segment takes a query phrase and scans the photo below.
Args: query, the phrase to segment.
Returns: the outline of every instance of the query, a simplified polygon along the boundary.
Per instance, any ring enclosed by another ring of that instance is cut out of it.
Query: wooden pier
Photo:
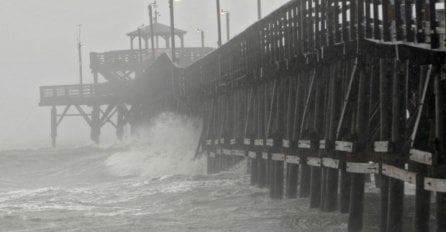
[[[432,192],[436,192],[436,231],[446,231],[446,191],[445,102],[445,2],[432,0],[397,0],[393,1],[365,0],[293,0],[251,26],[220,48],[186,67],[179,67],[165,55],[145,68],[132,90],[136,97],[134,121],[148,120],[155,111],[169,110],[188,115],[200,116],[204,123],[200,149],[207,157],[209,174],[227,170],[242,160],[247,159],[250,165],[251,184],[269,189],[273,198],[309,198],[310,207],[329,212],[349,213],[348,229],[353,232],[361,231],[363,227],[365,179],[373,174],[380,184],[380,232],[403,232],[404,183],[416,184],[413,230],[419,232],[429,231],[430,203]]]
[[[153,58],[162,60],[163,56],[171,51],[168,42],[165,48],[150,49],[148,45],[149,36],[146,28],[142,33],[131,32],[127,35],[131,38],[131,49],[112,51],[102,53],[92,52],[90,56],[90,66],[93,77],[92,84],[54,86],[44,86],[40,88],[40,106],[51,106],[51,132],[52,144],[56,147],[57,129],[65,117],[82,117],[91,129],[91,139],[97,144],[100,140],[101,128],[106,124],[112,125],[116,130],[117,139],[122,140],[124,135],[124,127],[129,123],[133,129],[140,125],[141,105],[135,90],[140,83],[134,79],[143,79],[149,67],[158,61]],[[198,48],[190,47],[177,49],[178,57],[177,65],[183,67],[187,66],[211,52],[214,49],[203,47]],[[158,29],[154,31],[155,36],[166,37],[166,26],[157,23]],[[135,49],[133,43],[135,37],[144,42],[145,46],[140,43],[140,47]],[[177,29],[178,36],[183,37],[185,31]],[[62,113],[58,113],[58,108],[62,108]],[[74,114],[69,110],[74,108]]]

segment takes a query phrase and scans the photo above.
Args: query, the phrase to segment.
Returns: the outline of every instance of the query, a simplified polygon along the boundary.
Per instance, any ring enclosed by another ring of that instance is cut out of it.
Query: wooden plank
[[[247,145],[251,145],[251,139],[247,138],[244,139],[244,144]]]
[[[334,169],[338,169],[339,167],[339,160],[334,159],[330,158],[322,158],[322,163],[324,167],[332,168]]]
[[[409,157],[412,161],[424,164],[431,165],[433,164],[432,159],[432,153],[415,149],[411,149],[410,152],[410,157]]]
[[[342,141],[336,141],[335,145],[335,149],[336,151],[340,151],[352,153],[354,149],[354,144],[352,142]]]
[[[439,192],[441,192],[446,193],[446,179],[427,178],[427,176],[424,180],[424,189],[428,191]]]
[[[320,140],[319,143],[319,149],[324,150],[326,149],[326,140]]]
[[[267,139],[266,144],[268,146],[274,146],[274,140],[272,139]]]
[[[231,154],[234,156],[237,156],[244,157],[246,153],[244,150],[232,150]]]
[[[268,160],[268,153],[266,152],[262,152],[262,159]]]
[[[376,141],[374,144],[374,151],[378,153],[385,153],[389,152],[389,146],[390,148],[389,144],[390,145],[389,141]]]
[[[390,165],[384,164],[383,163],[382,170],[382,174],[383,174],[389,177],[413,184],[415,184],[416,180],[416,173],[408,171],[404,169],[398,168]]]
[[[255,142],[255,146],[263,146],[264,144],[264,140],[262,139],[255,139],[254,144]]]
[[[297,156],[286,156],[286,163],[295,164],[300,164],[300,158]]]
[[[298,143],[298,148],[305,149],[311,149],[311,141],[309,140],[299,140]]]
[[[257,156],[256,152],[252,151],[249,151],[248,153],[248,157],[254,159],[258,158],[257,157]]]
[[[313,157],[307,157],[307,165],[316,167],[320,167],[321,165],[321,158]]]
[[[379,164],[377,163],[361,163],[347,162],[346,167],[346,171],[350,173],[360,173],[362,174],[377,173],[375,174],[379,173]]]
[[[285,161],[285,154],[281,153],[273,153],[272,156],[272,160],[275,161]]]
[[[285,139],[283,140],[282,141],[282,146],[285,148],[290,148],[290,141],[286,139]]]

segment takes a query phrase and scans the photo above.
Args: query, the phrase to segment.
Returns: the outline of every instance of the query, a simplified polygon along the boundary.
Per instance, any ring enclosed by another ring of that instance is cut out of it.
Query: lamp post
[[[205,47],[204,38],[204,30],[200,29],[197,29],[197,33],[198,31],[201,35],[201,47],[204,48]]]
[[[262,9],[261,0],[257,0],[258,15],[258,16],[259,21],[262,17]]]
[[[83,47],[81,40],[81,29],[82,25],[77,25],[79,30],[78,33],[78,47],[79,65],[79,82],[81,86],[83,83],[83,73],[82,50],[82,45]],[[81,92],[82,94],[82,91]]]
[[[227,16],[226,17],[226,25],[227,41],[231,40],[230,39],[230,13],[228,11],[222,10],[221,11],[221,15]]]
[[[222,44],[221,33],[221,16],[220,18],[221,13],[220,4],[220,0],[216,0],[217,10],[217,14],[218,30],[218,45],[220,48]]]
[[[171,44],[172,58],[172,62],[175,63],[176,63],[176,58],[175,41],[175,31],[174,14],[174,7],[173,0],[169,0],[170,14],[171,33]]]
[[[156,54],[155,45],[154,36],[153,19],[153,6],[152,6],[154,3],[150,4],[149,4],[148,8],[149,12],[150,30],[151,38],[152,58],[154,61],[156,58]]]
[[[138,35],[139,52],[138,50],[139,57],[138,55],[139,61],[139,69],[140,75],[143,71],[143,66],[142,49],[142,31],[143,25],[137,28],[139,29],[137,31]]]

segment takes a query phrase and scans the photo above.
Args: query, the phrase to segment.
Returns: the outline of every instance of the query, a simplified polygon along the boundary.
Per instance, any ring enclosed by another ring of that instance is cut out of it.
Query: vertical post
[[[97,144],[99,144],[99,140],[101,124],[100,119],[100,106],[97,102],[93,103],[91,117],[91,126],[90,124],[91,131],[90,136],[92,141],[93,141]],[[96,89],[96,87],[98,83],[98,77],[97,72],[94,72],[94,85]]]
[[[124,120],[125,115],[125,111],[123,108],[126,106],[122,105],[117,105],[117,124],[116,133],[118,140],[122,141],[123,140],[124,130],[125,121]]]
[[[374,35],[374,39],[379,40],[381,40],[381,32],[380,28],[379,11],[379,6],[381,1],[379,0],[373,0],[373,13]]]
[[[257,7],[258,15],[258,19],[259,21],[262,17],[262,11],[261,0],[257,0]]]
[[[383,35],[383,40],[386,41],[390,41],[391,39],[391,24],[389,20],[389,9],[390,1],[383,1],[381,2],[382,6],[382,19],[383,25],[382,23]]]
[[[419,232],[430,231],[429,227],[430,215],[431,196],[431,192],[424,189],[424,179],[428,170],[426,165],[415,162],[411,162],[410,167],[411,171],[418,173],[416,177],[415,202],[414,227],[414,232]],[[423,141],[416,141],[418,142],[422,142],[425,148],[429,150],[428,146],[430,137],[428,134],[435,128],[433,126],[434,122],[430,123],[425,123],[421,124],[422,128],[418,128],[418,133],[423,132],[426,134],[422,137],[418,136]],[[431,121],[426,118],[429,117],[433,117],[433,114],[435,106],[433,104],[429,104],[425,107],[429,107],[427,111],[423,116],[426,119],[421,119],[422,122]],[[420,66],[418,75],[419,81],[419,85],[420,93],[422,93],[423,85],[424,81],[423,76],[425,75],[423,66]],[[406,89],[410,88],[408,85],[410,76],[406,75]],[[423,102],[421,94],[417,100],[419,102]],[[430,75],[431,71],[431,67],[426,74]],[[425,77],[429,79],[429,76]],[[409,73],[409,70],[406,71]]]
[[[144,49],[147,51],[149,51],[149,46],[148,42],[149,38],[145,37],[143,38],[144,40]]]
[[[444,129],[444,87],[442,86],[440,73],[435,73],[435,80],[434,84],[435,92],[435,140],[438,145],[435,154],[436,159],[438,160],[440,165],[444,165],[446,156],[445,158],[444,154],[445,150]],[[436,202],[437,206],[436,213],[437,211],[437,231],[439,232],[446,231],[446,193],[437,192]],[[439,168],[437,175],[437,178],[445,178],[446,174],[444,169]],[[436,68],[436,71],[440,72],[441,68]]]
[[[138,28],[138,42],[139,48],[138,52],[139,68],[139,73],[141,74],[143,69],[143,65],[142,52],[142,37],[141,28]]]
[[[420,43],[424,43],[425,41],[425,34],[423,22],[425,12],[423,9],[424,3],[425,5],[425,0],[415,0],[416,21],[417,35],[417,42]]]
[[[388,105],[387,105],[389,101],[388,96],[388,87],[385,69],[384,59],[380,59],[379,87],[380,97],[379,102],[380,100],[380,140],[385,141],[389,139],[389,123],[388,117],[390,114]],[[380,191],[381,197],[380,205],[381,203],[380,218],[380,232],[386,232],[388,223],[387,219],[388,207],[388,194],[389,178],[381,173],[380,178]],[[381,157],[381,168],[384,161],[384,154]]]
[[[150,30],[151,41],[152,55],[152,59],[155,60],[156,58],[156,51],[155,46],[154,33],[153,16],[153,8],[151,3],[148,7],[149,11]]]
[[[96,85],[98,82],[98,72],[96,71],[95,70],[93,74],[94,76],[94,80],[93,80]]]
[[[365,36],[368,38],[372,38],[372,27],[371,22],[372,24],[371,15],[371,1],[373,0],[365,0],[365,5],[366,3],[365,9],[365,13],[366,31]]]
[[[414,40],[413,23],[412,14],[413,16],[412,9],[412,4],[413,0],[405,0],[405,16],[406,34],[406,38],[407,42],[413,42]]]
[[[99,144],[100,128],[101,127],[100,123],[100,106],[96,103],[94,103],[91,115],[91,140],[95,142],[97,144]]]
[[[217,16],[218,32],[218,47],[221,47],[222,43],[221,34],[221,13],[220,4],[220,0],[216,0],[217,10]],[[171,1],[173,0],[169,0]]]
[[[314,132],[312,138],[311,137],[313,150],[315,154],[319,153],[319,142],[321,133],[323,126],[323,117],[324,97],[323,95],[324,89],[320,83],[315,94],[314,111],[313,128]],[[310,202],[310,208],[316,208],[320,207],[321,203],[321,167],[311,167]]]
[[[368,86],[368,79],[370,78],[363,74],[365,73],[360,70],[359,75],[358,94],[357,109],[357,113],[355,129],[355,133],[358,137],[357,143],[359,152],[363,152],[367,148],[368,130],[368,117],[369,103],[367,94]],[[358,174],[354,173],[356,174],[352,174],[352,181],[350,197],[350,211],[348,225],[349,231],[353,232],[362,231],[363,223],[364,194],[365,180],[365,174]],[[365,67],[362,64],[361,67]]]
[[[158,10],[155,10],[154,22],[156,26],[157,25],[158,27],[158,18],[159,14]],[[159,49],[159,36],[157,35],[155,39],[156,45],[156,49]]]
[[[56,147],[57,129],[57,110],[56,106],[52,106],[51,113],[51,133],[52,143],[52,147]]]
[[[82,85],[83,83],[83,72],[82,55],[82,47],[80,31],[80,25],[79,27],[79,31],[78,44],[78,48],[79,64],[79,84]]]
[[[173,0],[169,0],[170,14],[170,22],[171,26],[170,30],[171,34],[171,56],[173,63],[176,63],[176,57],[175,34],[175,30],[174,13],[174,5]]]
[[[437,31],[437,27],[436,10],[436,4],[438,0],[429,0],[430,26],[431,48],[434,49],[439,48],[440,44],[439,37],[439,35]]]
[[[130,36],[130,48],[133,52],[134,48],[134,37],[132,36]]]
[[[205,31],[201,30],[201,47],[204,48],[205,47],[205,43],[204,40],[205,42],[204,32]]]
[[[227,41],[231,40],[230,39],[230,13],[228,12],[226,12],[226,23],[227,29],[226,27],[227,37]]]
[[[325,151],[333,153],[335,148],[334,146],[336,138],[336,119],[337,109],[339,101],[338,87],[337,72],[337,64],[335,63],[330,70],[331,72],[329,75],[331,76],[330,80],[331,84],[329,88],[330,88],[330,102],[328,128],[326,146],[328,146]],[[337,207],[338,195],[338,182],[339,172],[337,169],[325,168],[326,172],[325,183],[325,187],[324,202],[323,210],[330,212],[335,211]]]
[[[394,4],[395,20],[396,38],[397,41],[402,41],[404,35],[402,17],[401,11],[402,1],[404,0],[394,0]]]
[[[403,208],[404,192],[404,182],[396,179],[391,178],[389,179],[388,220],[387,231],[392,231],[398,232],[403,230],[402,225]],[[399,65],[399,61],[395,59],[393,69],[393,75],[392,98],[392,125],[391,142],[399,147],[401,143],[401,130],[400,126],[401,122],[401,106],[400,99],[401,93],[400,88]],[[401,150],[397,149],[395,154],[398,158],[394,161],[394,165],[401,168],[404,168],[404,162],[400,160],[402,155]]]
[[[300,102],[301,102],[300,98],[301,90],[300,92],[301,86],[301,82],[300,75],[302,74],[298,74],[294,77],[295,79],[295,85],[291,87],[295,89],[294,94],[294,106],[292,134],[291,139],[294,143],[290,143],[290,149],[294,150],[296,147],[295,141],[296,139],[296,135],[298,131],[299,114],[301,107]],[[288,198],[297,198],[297,187],[299,176],[299,164],[288,164],[287,183],[287,194]]]

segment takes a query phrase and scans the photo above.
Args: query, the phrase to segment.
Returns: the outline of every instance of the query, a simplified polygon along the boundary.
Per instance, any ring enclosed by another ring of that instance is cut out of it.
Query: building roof
[[[155,36],[170,36],[171,34],[170,30],[170,26],[164,25],[165,24],[155,23],[157,24],[153,24],[154,37]],[[150,37],[151,35],[150,30],[150,26],[146,26],[142,28],[141,29],[141,36],[144,37]],[[175,34],[176,35],[181,36],[187,33],[186,31],[175,28],[174,32]],[[134,37],[138,37],[138,30],[137,30],[127,33],[127,36]]]

